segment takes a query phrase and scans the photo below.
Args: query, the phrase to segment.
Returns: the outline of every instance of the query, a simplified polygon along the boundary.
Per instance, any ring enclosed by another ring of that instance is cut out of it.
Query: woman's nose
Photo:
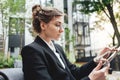
[[[64,32],[64,28],[62,26],[59,30],[60,33]]]

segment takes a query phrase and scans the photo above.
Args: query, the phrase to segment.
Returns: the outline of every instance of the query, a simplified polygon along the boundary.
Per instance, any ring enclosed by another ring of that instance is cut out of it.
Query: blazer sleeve
[[[90,61],[86,64],[80,67],[77,67],[69,62],[67,63],[71,72],[76,79],[77,80],[89,80],[88,77],[88,76],[91,72],[96,66],[96,63],[92,60]]]
[[[89,77],[85,77],[80,80],[90,80],[90,78]]]
[[[27,80],[53,80],[49,74],[45,63],[44,56],[42,55],[43,51],[41,49],[41,54],[39,51],[39,54],[36,50],[29,46],[26,46],[22,49],[21,53],[22,57],[23,65],[24,79]]]
[[[67,59],[65,54],[61,46],[58,46],[60,50],[61,51],[63,52],[60,52],[64,54],[62,54],[66,62],[66,63],[70,70],[72,74],[76,79],[77,80],[90,80],[88,76],[92,70],[96,67],[97,64],[92,60],[90,61],[86,64],[80,67],[78,67],[74,64],[73,64]]]

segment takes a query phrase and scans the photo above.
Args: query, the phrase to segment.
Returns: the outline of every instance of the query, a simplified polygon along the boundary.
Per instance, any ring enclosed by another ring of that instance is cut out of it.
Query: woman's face
[[[50,40],[57,40],[61,37],[61,33],[64,31],[63,26],[63,17],[61,16],[57,16],[59,17],[54,17],[50,22],[46,24],[45,22],[44,27],[45,25],[44,30],[43,32],[46,38]]]

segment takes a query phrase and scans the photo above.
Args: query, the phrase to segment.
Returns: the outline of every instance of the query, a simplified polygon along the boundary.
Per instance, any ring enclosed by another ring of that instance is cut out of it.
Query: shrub
[[[11,58],[6,59],[2,58],[0,62],[0,68],[10,68],[14,67],[14,58],[11,57]]]

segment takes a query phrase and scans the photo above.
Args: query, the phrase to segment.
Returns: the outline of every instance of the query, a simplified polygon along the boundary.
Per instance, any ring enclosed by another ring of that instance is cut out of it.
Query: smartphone
[[[117,55],[117,53],[120,51],[115,51],[112,53],[111,54],[107,59],[107,61],[103,63],[103,67],[107,66]]]

